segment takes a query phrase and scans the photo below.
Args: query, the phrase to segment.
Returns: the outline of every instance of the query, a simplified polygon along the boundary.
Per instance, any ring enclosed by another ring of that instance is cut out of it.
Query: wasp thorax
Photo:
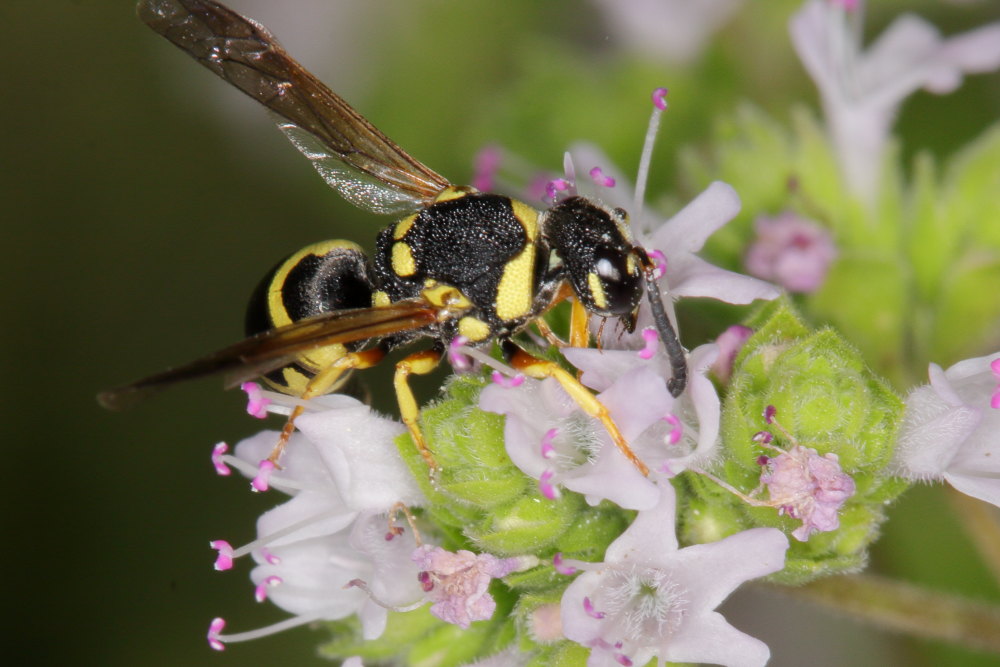
[[[626,223],[625,212],[617,208],[613,211],[583,197],[575,196],[562,201],[547,212],[543,232],[549,245],[562,262],[563,269],[575,292],[587,309],[599,315],[620,317],[629,315],[635,310],[642,296],[642,284],[640,271]]]

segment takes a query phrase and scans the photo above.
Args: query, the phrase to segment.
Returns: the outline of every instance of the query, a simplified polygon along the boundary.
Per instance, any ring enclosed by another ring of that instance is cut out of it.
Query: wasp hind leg
[[[511,366],[528,377],[539,379],[554,378],[581,409],[592,417],[600,421],[609,434],[613,442],[627,459],[645,476],[649,474],[649,468],[633,451],[603,404],[571,373],[552,361],[537,358],[507,339],[503,344],[503,351]]]
[[[348,352],[311,378],[299,398],[304,401],[328,393],[343,379],[345,374],[353,370],[369,368],[380,362],[386,356],[386,350],[382,346],[359,352]],[[278,442],[273,449],[267,460],[276,465],[295,429],[295,421],[304,411],[304,405],[300,404],[293,408],[280,434]]]

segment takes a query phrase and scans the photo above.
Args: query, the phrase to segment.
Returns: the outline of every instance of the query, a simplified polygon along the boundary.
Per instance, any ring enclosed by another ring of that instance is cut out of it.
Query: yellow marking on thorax
[[[603,287],[597,274],[593,272],[588,274],[588,287],[595,304],[598,308],[605,309],[607,306],[607,299]]]
[[[435,306],[440,307],[469,308],[473,305],[464,294],[454,286],[436,283],[424,289],[421,294],[428,302]]]
[[[518,200],[511,199],[511,205],[514,214],[524,228],[529,243],[533,242],[537,239],[539,232],[539,222],[540,212],[532,207]]]
[[[398,241],[393,244],[391,262],[394,272],[401,277],[407,277],[413,275],[417,269],[415,261],[410,248],[405,242]]]
[[[511,260],[507,263],[498,286],[496,302],[496,314],[500,319],[508,321],[524,317],[530,313],[534,298],[533,287],[535,252],[534,244],[528,244]]]
[[[397,223],[394,229],[393,235],[393,239],[397,241],[401,240],[403,238],[413,225],[418,215],[415,214],[404,218]]]
[[[391,301],[387,292],[379,290],[373,293],[372,301],[372,305],[379,307],[390,305]]]
[[[478,342],[487,339],[491,333],[491,329],[487,323],[477,318],[470,316],[465,316],[460,319],[458,325],[458,332],[473,342]]]
[[[466,195],[477,192],[474,188],[467,186],[449,186],[440,192],[435,198],[435,202],[447,201],[457,199]]]
[[[627,256],[626,267],[627,271],[629,275],[638,275],[638,268],[636,260],[634,254],[630,254]]]

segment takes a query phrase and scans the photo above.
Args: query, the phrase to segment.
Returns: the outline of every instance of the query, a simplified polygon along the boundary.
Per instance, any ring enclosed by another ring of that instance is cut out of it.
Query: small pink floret
[[[214,568],[218,571],[225,571],[233,568],[234,550],[230,543],[224,540],[217,540],[210,542],[210,547],[218,551],[218,555],[214,564]]]
[[[642,337],[644,341],[644,348],[638,352],[639,359],[650,360],[655,356],[658,346],[659,338],[656,329],[652,327],[648,327],[642,330]]]
[[[789,451],[770,458],[760,477],[761,484],[767,486],[771,504],[779,508],[779,512],[802,521],[802,525],[791,534],[797,539],[805,542],[812,532],[827,532],[839,528],[839,510],[855,491],[855,484],[852,478],[841,470],[836,454],[819,455],[814,449],[795,444]]]
[[[225,649],[225,645],[219,638],[220,635],[225,626],[224,618],[218,617],[211,621],[207,637],[208,642],[211,648],[217,651],[221,651]]]
[[[255,382],[246,382],[241,385],[241,389],[247,394],[248,401],[247,406],[247,412],[252,416],[259,419],[264,419],[267,415],[267,406],[273,401],[263,396],[263,392],[260,385]]]
[[[668,105],[666,99],[669,92],[667,88],[659,87],[652,92],[652,101],[655,107],[661,111],[665,111]]]
[[[223,456],[227,453],[229,448],[227,443],[223,442],[219,442],[214,446],[211,458],[214,467],[217,474],[221,476],[228,476],[231,474],[231,470],[224,461]]]
[[[450,552],[440,547],[422,545],[413,552],[411,558],[425,575],[420,580],[432,604],[430,612],[442,620],[467,629],[472,622],[491,618],[497,605],[488,591],[491,579],[502,577],[518,569],[520,564],[517,558],[499,559],[488,553],[477,554],[466,550]]]
[[[251,483],[252,489],[257,492],[263,492],[269,490],[270,477],[275,469],[275,464],[271,461],[267,459],[260,461],[257,474],[253,479]]]

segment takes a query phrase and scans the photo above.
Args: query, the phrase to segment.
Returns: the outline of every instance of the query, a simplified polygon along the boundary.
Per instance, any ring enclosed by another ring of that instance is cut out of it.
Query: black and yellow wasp
[[[622,452],[646,473],[600,402],[560,365],[534,357],[512,342],[512,336],[534,321],[553,339],[540,317],[556,303],[573,298],[570,343],[586,345],[588,315],[618,318],[631,329],[645,287],[656,325],[670,355],[673,375],[667,386],[675,397],[686,387],[686,364],[683,350],[666,315],[655,280],[655,268],[644,250],[632,243],[625,212],[579,196],[569,197],[543,212],[508,197],[452,184],[405,152],[288,55],[264,27],[211,0],[142,0],[137,7],[141,20],[218,75],[268,108],[292,143],[310,159],[323,178],[352,203],[373,213],[407,215],[379,233],[374,257],[368,258],[356,243],[341,240],[316,243],[297,252],[276,267],[257,289],[246,318],[248,339],[206,357],[101,394],[102,404],[113,409],[173,382],[221,372],[233,383],[260,376],[272,389],[306,399],[336,390],[352,370],[374,366],[392,349],[426,337],[433,347],[411,354],[397,363],[394,382],[402,418],[428,465],[435,465],[418,426],[419,408],[407,380],[411,374],[427,374],[436,367],[450,342],[461,335],[474,347],[498,343],[509,364],[530,378],[555,377],[587,413],[601,420]],[[301,407],[290,416],[274,459],[290,434]]]

